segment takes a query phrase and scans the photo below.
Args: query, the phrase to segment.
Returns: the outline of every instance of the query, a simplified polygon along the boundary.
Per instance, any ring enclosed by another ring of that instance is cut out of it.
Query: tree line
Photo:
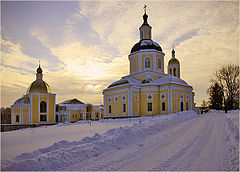
[[[224,110],[227,112],[227,110],[239,109],[239,65],[232,64],[228,64],[223,66],[217,70],[215,72],[211,77],[210,80],[211,84],[207,91],[207,92],[209,96],[209,106],[211,109]]]

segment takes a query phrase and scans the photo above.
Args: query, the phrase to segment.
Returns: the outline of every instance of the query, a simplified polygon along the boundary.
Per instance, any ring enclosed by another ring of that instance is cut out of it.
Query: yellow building
[[[98,120],[103,118],[104,110],[103,106],[95,106],[91,104],[85,104],[82,102],[76,99],[69,99],[71,100],[67,100],[57,105],[56,120],[56,122],[62,122],[67,121],[72,122],[76,122],[80,120]]]
[[[31,84],[27,90],[26,94],[21,98],[15,101],[15,102],[11,107],[11,123],[14,124],[32,124],[55,123],[55,98],[56,94],[52,94],[49,85],[44,81],[43,80],[43,76],[41,68],[39,64],[36,75],[36,80]]]
[[[140,34],[140,41],[133,46],[129,55],[130,69],[130,74],[111,84],[103,91],[104,99],[104,117],[107,118],[132,117],[137,116],[148,116],[173,113],[181,111],[194,109],[194,94],[192,86],[188,85],[184,80],[180,79],[180,63],[176,58],[174,48],[172,51],[172,57],[169,61],[168,66],[168,74],[164,73],[164,54],[159,44],[151,39],[151,31],[152,27],[148,24],[147,20],[148,16],[145,11],[143,18],[143,25],[139,28]]]

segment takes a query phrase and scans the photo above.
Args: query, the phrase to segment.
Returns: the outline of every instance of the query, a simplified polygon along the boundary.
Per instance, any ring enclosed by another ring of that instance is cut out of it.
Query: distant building
[[[15,101],[15,102],[11,107],[11,123],[14,124],[39,124],[45,123],[47,124],[56,122],[55,121],[55,98],[56,94],[51,93],[51,90],[48,84],[44,81],[43,82],[43,77],[42,70],[39,63],[39,66],[36,75],[36,79],[29,87],[25,95],[21,98]]]
[[[82,102],[76,99],[69,99],[71,100],[67,100],[59,104],[57,104],[56,109],[56,122],[63,122],[67,121],[72,122],[76,122],[80,120],[98,120],[104,118],[104,110],[103,106],[96,106],[89,104],[85,104]]]
[[[2,107],[1,110],[1,124],[11,124],[11,108],[6,108]]]
[[[143,23],[139,29],[140,33],[140,41],[133,46],[128,57],[130,62],[130,74],[111,84],[107,88],[103,90],[104,100],[104,117],[107,118],[132,117],[137,116],[149,116],[161,114],[168,114],[186,110],[192,110],[194,107],[194,94],[192,86],[188,85],[184,80],[180,79],[180,64],[178,60],[175,56],[175,50],[172,48],[172,57],[168,63],[168,74],[164,73],[164,54],[160,45],[152,40],[152,35],[151,31],[152,27],[148,24],[146,10],[143,19]]]

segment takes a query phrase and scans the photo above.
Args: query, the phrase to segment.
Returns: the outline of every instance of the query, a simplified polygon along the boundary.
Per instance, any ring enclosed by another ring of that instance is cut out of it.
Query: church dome
[[[41,70],[40,64],[37,70],[37,73],[42,73],[42,68]]]
[[[180,64],[178,60],[179,59],[173,58],[171,58],[168,63],[168,65],[174,64],[178,64],[179,65]]]
[[[29,87],[27,91],[27,95],[28,94],[32,92],[43,93],[51,93],[51,90],[49,86],[45,81],[41,80],[35,80]]]
[[[155,50],[162,51],[162,49],[158,43],[153,41],[149,39],[143,39],[141,40],[132,47],[131,52],[131,53],[141,50],[149,49],[148,50],[154,49]]]

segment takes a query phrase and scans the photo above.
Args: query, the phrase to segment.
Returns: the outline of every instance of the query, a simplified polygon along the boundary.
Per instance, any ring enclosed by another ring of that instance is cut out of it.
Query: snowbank
[[[45,148],[39,149],[30,153],[24,153],[15,157],[11,160],[2,161],[2,170],[63,170],[74,164],[79,163],[87,159],[92,157],[96,157],[108,151],[117,150],[132,144],[136,143],[142,139],[150,136],[162,130],[167,126],[160,124],[165,122],[176,118],[176,120],[173,120],[173,126],[181,121],[200,117],[193,111],[188,111],[186,112],[181,112],[177,114],[155,116],[151,117],[145,117],[135,118],[131,119],[132,126],[123,126],[119,128],[114,128],[109,130],[102,135],[98,134],[97,131],[93,137],[86,137],[79,141],[75,141],[71,142],[66,140],[62,140],[57,142],[50,146]],[[129,121],[130,119],[111,119],[102,124],[105,125],[108,123],[112,123],[115,124],[120,121]],[[106,120],[101,120],[100,121],[96,121],[93,123],[101,123]],[[77,127],[84,124],[78,124]],[[58,124],[57,127],[62,128]]]

